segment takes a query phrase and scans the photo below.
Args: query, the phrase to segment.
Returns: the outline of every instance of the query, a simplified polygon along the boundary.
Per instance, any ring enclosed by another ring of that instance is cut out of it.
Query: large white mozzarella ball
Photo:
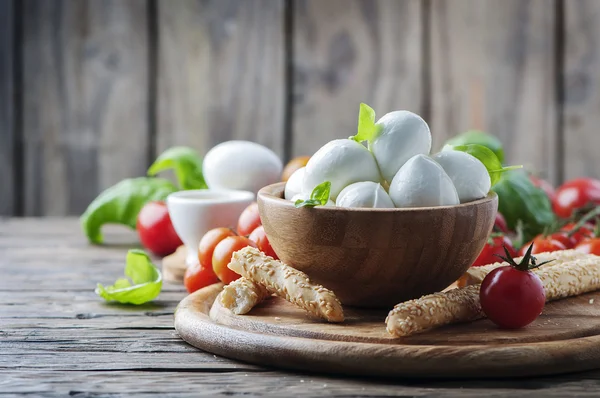
[[[290,200],[294,196],[302,192],[302,186],[304,178],[305,172],[305,166],[297,170],[291,175],[286,183],[284,193],[284,199]]]
[[[352,184],[343,189],[338,196],[336,202],[336,206],[340,207],[369,208],[394,208],[395,206],[388,194],[379,183],[366,181]]]
[[[270,149],[254,142],[235,140],[221,143],[210,150],[203,159],[203,173],[207,184],[210,189],[232,189],[252,191],[256,194],[260,189],[270,184],[280,181],[283,165],[279,157]]]
[[[348,139],[338,139],[329,142],[317,151],[307,162],[302,192],[311,192],[318,185],[326,181],[331,181],[331,191],[330,196],[334,201],[343,188],[355,182],[366,181],[379,182],[381,177],[375,160],[371,152],[361,144],[355,141]]]
[[[310,199],[311,193],[298,193],[291,198],[291,201],[295,203],[298,200],[306,200]],[[325,205],[322,206],[328,207],[335,206],[335,204],[330,198]]]
[[[463,203],[483,198],[487,195],[491,187],[491,182],[489,174],[485,166],[475,157],[465,152],[452,150],[445,150],[433,156],[433,159],[440,164],[446,173],[451,179],[455,187],[461,203]]]
[[[425,155],[416,155],[409,159],[400,169],[394,177],[390,186],[389,193],[392,200],[397,208],[438,206],[451,205],[456,205],[460,203],[457,192],[450,178],[439,164],[429,157]]]
[[[370,148],[376,159],[382,174],[386,181],[391,181],[398,171],[409,159],[418,154],[429,154],[431,149],[432,141],[430,130],[426,122],[419,116],[409,111],[396,111],[385,114],[377,123],[383,129],[371,144]]]

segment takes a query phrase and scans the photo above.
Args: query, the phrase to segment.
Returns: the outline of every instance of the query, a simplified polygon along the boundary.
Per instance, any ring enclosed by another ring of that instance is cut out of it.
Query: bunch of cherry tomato
[[[509,236],[510,232],[502,214],[497,214],[494,226],[494,232],[478,258],[474,262],[473,266],[481,266],[499,261],[496,255],[505,255],[503,247],[506,247],[511,255],[524,255],[529,246],[533,243],[532,254],[569,249],[573,249],[592,254],[600,255],[600,238],[596,236],[595,231],[596,227],[593,219],[578,226],[578,216],[594,210],[600,205],[600,180],[588,178],[580,178],[569,181],[555,189],[547,181],[531,176],[532,182],[546,193],[552,204],[555,213],[560,221],[560,226],[554,230],[537,236],[531,241],[523,245],[520,250],[516,250]]]

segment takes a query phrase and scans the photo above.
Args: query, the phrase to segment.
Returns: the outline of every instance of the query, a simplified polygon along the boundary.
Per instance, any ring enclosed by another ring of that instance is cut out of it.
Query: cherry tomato
[[[282,178],[281,178],[283,182],[287,182],[291,175],[297,170],[301,168],[306,166],[307,163],[310,158],[309,156],[300,156],[294,158],[287,163],[284,168],[282,172]]]
[[[520,249],[519,254],[521,257],[525,254],[529,246],[533,243],[532,254],[536,254],[546,252],[550,252],[567,249],[567,246],[560,240],[555,239],[552,235],[548,236],[539,235],[533,239],[533,241],[529,242]]]
[[[569,237],[567,232],[559,231],[561,232],[555,232],[548,236],[549,238],[557,241],[561,243],[565,246],[566,249],[572,249],[575,245],[575,244],[574,240],[570,237]]]
[[[567,182],[558,188],[553,203],[554,212],[560,217],[567,218],[571,216],[575,210],[583,208],[589,205],[600,204],[600,180],[589,178],[579,178]]]
[[[600,238],[592,238],[584,240],[575,247],[575,250],[588,254],[600,255]]]
[[[239,275],[228,268],[227,266],[231,260],[233,253],[247,246],[257,247],[256,243],[243,236],[231,236],[227,237],[217,244],[214,250],[212,260],[213,268],[214,272],[223,283],[228,284],[240,277]]]
[[[588,238],[592,238],[594,235],[594,227],[590,224],[586,224],[580,228],[570,236],[574,246],[578,245],[579,243]],[[561,228],[561,231],[568,233],[571,232],[576,225],[576,223],[569,223]]]
[[[511,240],[507,236],[501,235],[489,237],[488,241],[479,255],[475,261],[472,266],[476,267],[498,262],[503,261],[495,255],[500,255],[504,256],[505,252],[503,247],[506,247],[509,252],[511,256],[515,256],[516,252],[513,246]]]
[[[504,217],[501,213],[497,212],[496,214],[494,226],[494,230],[502,233],[506,234],[510,233],[508,228],[507,223]]]
[[[257,244],[259,250],[260,250],[267,255],[275,259],[279,259],[278,258],[270,243],[262,225],[254,230],[249,236],[249,239]]]
[[[191,266],[187,268],[184,277],[184,285],[189,293],[191,293],[202,288],[218,282],[219,280],[213,271],[212,267],[206,267],[198,263],[196,263]]]
[[[530,175],[530,180],[532,181],[533,185],[543,190],[551,201],[555,201],[556,192],[555,188],[547,181],[543,179],[537,177],[533,175]]]
[[[172,225],[166,204],[162,201],[153,201],[145,204],[138,214],[136,226],[140,240],[144,247],[156,255],[161,256],[165,256],[175,252],[176,249],[183,244]]]
[[[545,303],[545,294],[543,285],[538,276],[530,271],[524,271],[508,266],[504,266],[491,271],[483,280],[480,290],[480,300],[482,309],[491,321],[503,328],[518,328],[526,326],[535,320],[541,313]]]
[[[243,236],[247,236],[255,229],[262,224],[259,212],[258,205],[255,201],[247,207],[242,213],[239,218],[237,227],[237,231],[239,235]]]
[[[235,232],[231,229],[222,227],[223,228],[216,228],[208,231],[202,238],[199,244],[198,255],[198,259],[200,263],[203,267],[212,269],[212,258],[214,250],[217,244],[224,239],[229,236],[236,236]]]

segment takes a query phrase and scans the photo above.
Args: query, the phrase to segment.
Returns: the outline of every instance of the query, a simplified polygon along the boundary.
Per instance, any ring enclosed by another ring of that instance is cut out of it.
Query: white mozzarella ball
[[[367,181],[352,184],[343,189],[338,196],[336,202],[336,206],[340,207],[369,208],[394,208],[395,206],[388,194],[379,183]]]
[[[285,185],[284,196],[285,199],[290,200],[294,196],[302,192],[302,186],[304,178],[305,171],[305,167],[302,167],[294,172],[289,178]]]
[[[381,171],[382,175],[387,182],[391,181],[400,168],[412,157],[419,154],[429,154],[431,149],[432,141],[430,130],[426,122],[419,116],[409,111],[396,111],[385,114],[377,123],[383,129],[371,144],[370,148],[374,155]]]
[[[451,179],[455,187],[461,203],[463,203],[483,198],[488,194],[491,187],[491,182],[489,174],[483,163],[473,156],[465,152],[452,150],[445,150],[433,156],[433,159],[440,164],[446,173]]]
[[[326,181],[331,182],[331,191],[330,196],[334,201],[343,188],[355,182],[366,181],[380,182],[380,174],[375,160],[371,152],[361,144],[355,141],[347,139],[338,139],[329,142],[317,151],[310,159],[307,164],[303,184],[303,192],[311,192],[318,185]]]
[[[310,199],[311,193],[298,193],[291,198],[291,202],[295,202],[300,199],[301,200],[306,200]],[[324,206],[328,207],[335,206],[335,204],[330,198],[327,203]]]
[[[395,175],[390,186],[389,193],[392,200],[397,208],[416,207],[428,207],[433,206],[456,205],[460,203],[457,192],[450,178],[439,164],[429,157],[425,155],[416,155],[408,160]]]
[[[221,143],[210,150],[203,159],[203,172],[207,184],[210,189],[234,189],[250,191],[256,193],[262,188],[270,184],[280,181],[283,165],[279,157],[270,149],[254,142],[233,140]]]

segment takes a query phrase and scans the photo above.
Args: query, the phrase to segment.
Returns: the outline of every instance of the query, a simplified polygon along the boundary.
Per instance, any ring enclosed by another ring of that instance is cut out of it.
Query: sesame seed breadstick
[[[401,337],[454,323],[473,321],[484,316],[480,306],[479,295],[480,285],[477,284],[440,293],[436,293],[396,305],[386,319],[388,333],[396,337]],[[600,289],[600,257],[593,255],[585,255],[570,261],[558,262],[555,266],[538,268],[533,270],[543,283],[547,302],[577,295]]]
[[[479,300],[479,285],[468,286],[468,287],[441,292],[424,296],[418,299],[407,301],[396,305],[389,313],[386,319],[387,331],[395,337],[403,337],[452,323],[472,321],[484,317]]]
[[[457,282],[457,287],[463,287],[481,283],[487,274],[498,267],[509,265],[505,262],[497,262],[492,264],[476,267],[470,267],[467,271]],[[546,261],[555,260],[547,264],[542,265],[542,269],[545,268],[560,264],[563,262],[569,261],[580,258],[584,258],[590,255],[574,250],[560,250],[562,251],[548,252],[535,254],[538,263]],[[523,257],[514,258],[517,263],[521,261]]]
[[[304,273],[266,255],[253,247],[247,247],[233,253],[232,260],[228,265],[230,269],[248,279],[265,287],[268,292],[277,295],[317,316],[321,317],[330,322],[342,322],[344,318],[342,306],[333,292],[320,285],[313,284]]]
[[[235,315],[240,315],[248,313],[251,309],[270,295],[264,287],[246,278],[242,277],[225,286],[219,296],[221,304],[226,308],[232,311]]]

